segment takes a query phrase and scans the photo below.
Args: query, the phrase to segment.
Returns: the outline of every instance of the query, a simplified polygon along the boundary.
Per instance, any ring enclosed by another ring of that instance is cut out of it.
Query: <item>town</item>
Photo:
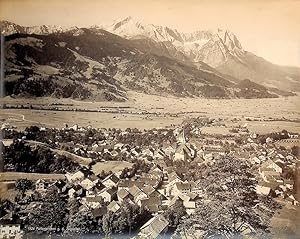
[[[246,124],[231,128],[228,134],[208,133],[202,131],[203,127],[223,126],[222,119],[213,119],[205,117],[185,119],[181,125],[170,127],[147,130],[131,129],[96,129],[89,126],[65,125],[61,128],[47,128],[32,126],[20,132],[8,125],[2,125],[3,138],[1,147],[3,148],[3,163],[0,174],[1,192],[0,218],[1,216],[0,238],[30,238],[37,234],[40,238],[52,235],[98,235],[104,238],[113,238],[124,235],[128,238],[204,238],[211,236],[253,235],[255,239],[272,233],[269,221],[279,209],[289,205],[293,207],[299,207],[300,192],[296,188],[300,181],[299,134],[284,130],[268,134],[258,134],[250,131]]]

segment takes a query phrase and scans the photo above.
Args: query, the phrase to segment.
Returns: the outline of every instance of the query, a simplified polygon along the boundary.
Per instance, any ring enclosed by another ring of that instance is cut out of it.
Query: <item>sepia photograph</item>
[[[0,86],[0,239],[86,239],[300,239],[300,0],[59,0],[0,0],[0,29],[1,33]]]

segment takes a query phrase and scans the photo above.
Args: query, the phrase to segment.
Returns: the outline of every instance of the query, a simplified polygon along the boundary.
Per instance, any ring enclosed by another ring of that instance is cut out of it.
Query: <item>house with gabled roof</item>
[[[120,190],[118,187],[117,198],[119,202],[123,202],[124,200],[129,199],[133,200],[134,198],[127,190],[122,188]]]
[[[46,184],[45,180],[41,179],[40,179],[36,181],[35,184],[35,190],[38,192],[42,193],[46,191],[47,182]]]
[[[160,149],[156,150],[156,152],[154,154],[153,158],[158,159],[164,159],[166,155],[165,156],[165,152],[161,149]]]
[[[68,173],[66,173],[66,177],[69,182],[72,183],[77,182],[75,181],[80,181],[85,178],[85,176],[83,172],[79,170],[79,171],[76,172],[72,174]]]
[[[161,167],[157,165],[154,165],[149,171],[149,173],[156,172],[162,173],[163,171]]]
[[[294,195],[290,195],[284,199],[286,200],[286,201],[292,205],[298,206],[299,204],[299,202],[295,199]]]
[[[225,154],[225,148],[220,145],[207,145],[203,147],[203,158],[206,160],[217,158],[220,156],[224,156]]]
[[[114,174],[112,174],[108,175],[105,179],[102,180],[102,184],[106,186],[105,187],[109,188],[110,187],[116,187],[120,179]]]
[[[89,190],[93,188],[96,183],[97,182],[92,181],[90,178],[87,178],[83,179],[80,183],[80,184],[85,190]]]
[[[277,172],[280,173],[282,173],[283,169],[282,166],[280,166],[272,160],[270,159],[267,160],[261,164],[261,165],[259,169],[260,173],[261,172],[267,169],[272,169]]]
[[[89,168],[83,167],[79,170],[84,174],[85,177],[89,177],[94,174]]]
[[[130,187],[128,191],[133,197],[135,197],[142,193],[146,195],[144,196],[148,196],[144,193],[143,192],[140,188],[135,185],[131,187]]]
[[[57,187],[59,193],[66,193],[68,189],[68,187],[70,187],[66,182],[62,180],[57,180],[59,181],[56,181],[54,185]]]
[[[181,201],[183,206],[186,210],[187,213],[190,214],[194,213],[194,212],[196,208],[196,202],[198,198],[198,195],[191,193],[187,193],[189,194],[180,194],[176,196],[173,197],[169,202],[168,208],[169,207],[173,207],[177,201]]]
[[[173,171],[174,172],[168,173],[168,176],[167,174],[169,184],[173,184],[183,182],[181,178],[179,177],[177,173]]]
[[[103,184],[101,184],[103,183],[99,181],[95,184],[94,189],[96,192],[101,192],[104,188],[105,190],[105,185]]]
[[[105,202],[110,202],[116,199],[117,199],[117,189],[113,187],[113,188],[108,189],[103,191],[104,192],[99,193],[99,196],[101,196]]]
[[[79,185],[73,185],[73,187],[69,189],[68,194],[70,198],[72,198],[84,195],[84,189]]]
[[[119,208],[121,208],[119,203],[116,201],[114,200],[111,202],[110,203],[107,207],[107,210],[112,212],[115,213],[121,209]]]
[[[129,193],[134,197],[134,201],[140,205],[140,201],[145,198],[147,198],[147,194],[143,192],[140,188],[136,186],[131,186],[133,187],[129,188]]]
[[[162,238],[165,232],[166,233],[167,232],[169,223],[168,221],[163,215],[159,214],[160,215],[157,215],[152,218],[141,227],[138,236],[141,238],[154,239],[158,238]]]
[[[166,200],[166,196],[159,191],[157,190],[154,191],[148,195],[148,198],[154,197],[158,197],[162,200]]]
[[[91,189],[87,190],[87,196],[99,196],[100,193],[105,190],[106,187],[100,182],[97,182]]]
[[[275,181],[269,182],[263,181],[259,181],[256,187],[256,190],[257,194],[264,195],[273,196],[277,196],[279,194],[278,191],[280,188],[280,183],[279,183]]]
[[[196,156],[196,150],[191,146],[193,145],[186,144],[182,144],[176,149],[173,160],[176,161],[182,161],[191,160],[195,158]]]
[[[190,182],[181,182],[179,183],[175,183],[172,189],[171,190],[171,195],[174,196],[178,196],[180,194],[186,194],[191,192],[192,190],[193,184]]]
[[[162,174],[158,173],[160,175],[158,175],[154,172],[151,176],[151,174],[146,175],[148,176],[140,177],[138,181],[144,184],[141,186],[145,185],[148,185],[154,187],[152,188],[157,188],[160,184],[162,181]]]
[[[266,196],[270,195],[271,191],[271,187],[266,186],[262,185],[259,185],[259,183],[256,187],[256,193],[262,195],[266,195]]]
[[[283,184],[283,181],[280,175],[280,173],[276,172],[274,169],[270,168],[264,168],[266,169],[262,169],[260,172],[261,177],[262,177],[265,182],[271,182],[275,181],[280,182],[282,181]]]

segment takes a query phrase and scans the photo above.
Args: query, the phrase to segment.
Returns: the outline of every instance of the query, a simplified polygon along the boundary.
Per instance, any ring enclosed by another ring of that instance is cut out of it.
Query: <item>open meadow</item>
[[[270,99],[214,99],[164,97],[132,92],[130,92],[130,99],[126,102],[97,102],[77,101],[69,99],[40,98],[34,99],[24,99],[7,97],[1,100],[3,104],[7,105],[7,109],[0,109],[0,123],[8,123],[21,129],[31,125],[37,125],[43,127],[63,127],[65,123],[69,125],[90,126],[97,128],[132,128],[147,129],[165,127],[180,124],[184,119],[193,117],[202,116],[217,118],[222,118],[228,127],[233,127],[237,125],[231,122],[231,119],[237,118],[240,125],[247,123],[249,130],[259,133],[265,133],[277,131],[284,129],[295,132],[300,132],[300,96]],[[28,109],[21,108],[15,109],[21,105],[29,107]]]

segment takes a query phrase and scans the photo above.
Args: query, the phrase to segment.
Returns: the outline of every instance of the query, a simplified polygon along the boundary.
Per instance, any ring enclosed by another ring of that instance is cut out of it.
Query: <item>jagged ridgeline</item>
[[[208,32],[200,31],[193,34],[183,34],[171,29],[152,25],[146,25],[142,28],[140,23],[135,22],[132,18],[126,18],[125,20],[111,25],[98,27],[64,29],[57,27],[44,26],[40,27],[24,27],[7,22],[2,22],[2,28],[6,36],[5,50],[6,64],[5,68],[6,72],[5,86],[7,95],[28,97],[35,96],[40,97],[45,96],[93,100],[127,101],[129,90],[150,94],[167,95],[182,97],[229,98],[266,98],[293,95],[289,88],[279,87],[282,82],[273,85],[265,81],[257,82],[257,77],[239,77],[235,74],[226,74],[228,70],[218,71],[222,67],[239,58],[239,65],[249,53],[243,50],[235,35],[227,31]],[[297,90],[299,82],[294,81],[293,90]],[[232,64],[231,69],[241,69]],[[290,75],[299,69],[292,69]],[[215,50],[220,48],[220,52]],[[286,86],[290,84],[282,84]]]

